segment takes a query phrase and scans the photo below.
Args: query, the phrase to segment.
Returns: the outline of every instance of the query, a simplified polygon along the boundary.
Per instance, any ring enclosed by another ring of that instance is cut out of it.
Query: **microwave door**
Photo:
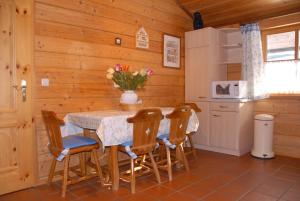
[[[226,84],[220,85],[222,84],[217,84],[216,87],[216,94],[220,96],[229,96],[230,94],[230,84]]]

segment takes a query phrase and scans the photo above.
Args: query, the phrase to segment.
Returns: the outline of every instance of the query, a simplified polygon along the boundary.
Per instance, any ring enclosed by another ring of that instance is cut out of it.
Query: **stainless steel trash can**
[[[254,127],[254,141],[253,148],[251,152],[252,156],[264,159],[267,159],[274,158],[273,145],[273,132],[274,118],[272,115],[264,114],[259,114],[255,116]]]

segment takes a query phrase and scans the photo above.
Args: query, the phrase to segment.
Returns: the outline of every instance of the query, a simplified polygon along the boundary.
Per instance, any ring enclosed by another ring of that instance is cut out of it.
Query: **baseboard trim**
[[[205,145],[195,144],[194,147],[196,148],[205,150],[215,152],[227,154],[236,156],[240,156],[244,154],[236,150],[232,150],[218,147],[214,147]]]

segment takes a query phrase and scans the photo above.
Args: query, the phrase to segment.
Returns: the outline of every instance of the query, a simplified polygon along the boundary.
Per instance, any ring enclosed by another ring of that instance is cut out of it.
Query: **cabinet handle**
[[[201,99],[202,98],[207,98],[203,96],[199,96],[197,97]]]
[[[212,115],[215,117],[221,117],[221,115]]]
[[[223,108],[229,108],[226,106],[221,105],[218,107]]]

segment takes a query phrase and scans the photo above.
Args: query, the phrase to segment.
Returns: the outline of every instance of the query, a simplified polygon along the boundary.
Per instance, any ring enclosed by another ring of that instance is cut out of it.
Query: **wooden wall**
[[[271,98],[255,102],[255,114],[265,113],[275,115],[274,124],[274,149],[276,154],[300,158],[300,95],[296,96],[291,95],[281,96],[272,96]],[[299,24],[300,13],[291,14],[291,15],[268,19],[260,21],[261,28],[266,29],[275,27],[279,27],[285,25]],[[228,73],[227,75],[229,80],[235,80],[241,78],[241,68],[233,64],[228,66]]]
[[[35,126],[38,142],[39,177],[43,178],[47,175],[50,162],[50,157],[47,147],[48,140],[41,120],[40,109],[55,110],[61,118],[69,112],[110,109],[118,107],[120,94],[119,90],[113,87],[111,81],[105,78],[106,70],[118,63],[130,66],[132,70],[147,67],[153,68],[154,74],[147,83],[145,89],[137,92],[146,106],[163,106],[174,105],[184,100],[184,32],[192,29],[192,20],[177,5],[175,0],[64,0],[35,0],[35,18],[34,22],[35,28],[35,94],[34,107]],[[162,67],[162,39],[163,33],[180,36],[182,43],[181,66],[179,70]],[[135,34],[141,26],[145,27],[150,39],[150,47],[146,50],[135,48]],[[41,86],[41,78],[50,78],[50,87]],[[113,41],[117,37],[122,38],[122,46],[116,46]]]
[[[255,114],[265,113],[274,115],[275,119],[274,120],[274,150],[276,154],[300,158],[300,96],[296,97],[288,96],[290,97],[275,97],[255,102]]]
[[[282,96],[284,95],[278,96],[271,96],[271,98],[255,102],[254,110],[255,114],[269,114],[274,115],[274,150],[276,154],[281,155],[300,158],[300,95],[296,96],[290,95]],[[236,80],[240,79],[240,73],[237,69],[232,66],[228,67],[228,80]]]

